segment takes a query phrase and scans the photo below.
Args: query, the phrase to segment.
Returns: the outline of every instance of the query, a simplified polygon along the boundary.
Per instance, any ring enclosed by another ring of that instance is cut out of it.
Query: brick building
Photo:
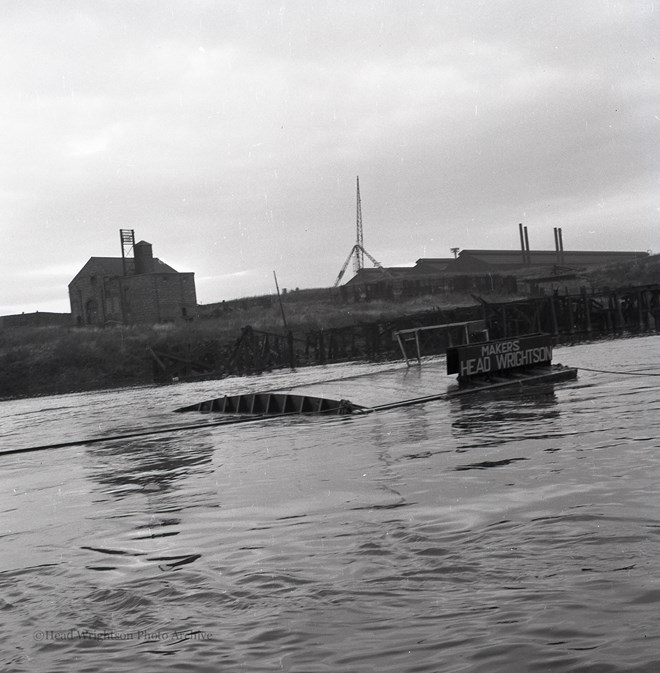
[[[197,307],[194,273],[190,272],[181,273],[153,256],[152,245],[143,240],[134,245],[134,257],[129,259],[109,257],[91,257],[69,284],[69,293],[72,317],[75,323],[81,325],[105,325],[115,323],[131,324],[140,323],[158,323],[193,318]]]

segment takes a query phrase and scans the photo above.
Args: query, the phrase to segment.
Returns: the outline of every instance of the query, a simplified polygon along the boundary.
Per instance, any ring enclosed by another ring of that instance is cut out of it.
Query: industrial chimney
[[[521,244],[522,260],[522,264],[527,266],[531,264],[531,255],[529,245],[529,240],[527,226],[523,226],[523,224],[519,222],[519,231]]]
[[[135,273],[140,274],[153,273],[154,267],[152,245],[145,241],[141,241],[134,245]]]

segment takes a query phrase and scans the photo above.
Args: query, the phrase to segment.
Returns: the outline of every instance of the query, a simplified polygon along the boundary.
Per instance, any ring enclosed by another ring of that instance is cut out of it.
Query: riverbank
[[[557,342],[585,341],[609,335],[655,331],[660,323],[658,277],[660,257],[656,255],[641,263],[612,266],[581,275],[578,292],[562,286],[541,297],[488,295],[481,299],[469,294],[438,294],[412,298],[351,303],[338,302],[336,294],[326,289],[291,291],[279,298],[274,295],[223,302],[199,307],[199,317],[193,321],[158,325],[110,326],[105,328],[53,326],[0,328],[0,399],[85,391],[172,381],[178,378],[220,378],[232,374],[247,374],[282,367],[356,360],[393,360],[401,357],[395,331],[441,324],[486,319],[492,338],[543,331],[554,335]],[[445,335],[424,331],[420,346],[422,355],[443,352]]]
[[[317,296],[305,297],[304,291],[283,297],[286,328],[283,323],[282,312],[276,297],[269,306],[245,301],[245,308],[236,302],[202,313],[203,317],[195,321],[157,325],[114,326],[105,328],[87,327],[21,327],[0,331],[0,399],[84,391],[147,384],[172,376],[159,371],[153,353],[165,353],[197,364],[197,374],[206,369],[208,378],[223,376],[220,366],[235,352],[247,325],[256,333],[270,335],[270,342],[279,335],[284,338],[289,332],[299,345],[311,336],[331,330],[347,332],[354,328],[361,332],[368,327],[398,320],[424,320],[436,315],[452,315],[454,311],[471,310],[478,311],[478,304],[472,296],[418,297],[405,302],[378,302],[344,305],[322,300]]]

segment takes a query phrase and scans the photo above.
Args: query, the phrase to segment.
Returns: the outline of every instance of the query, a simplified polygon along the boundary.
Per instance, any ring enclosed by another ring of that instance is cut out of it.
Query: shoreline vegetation
[[[336,302],[326,290],[299,290],[281,296],[287,326],[285,328],[278,298],[274,295],[199,306],[200,316],[193,321],[158,325],[117,325],[104,328],[64,326],[17,327],[0,329],[0,400],[151,384],[154,380],[154,364],[151,351],[190,352],[191,345],[230,351],[246,326],[262,331],[284,335],[290,330],[298,339],[313,331],[377,323],[415,317],[433,311],[454,314],[468,313],[477,309],[479,300],[468,294],[437,294],[401,300],[382,300],[345,304]],[[583,276],[592,287],[621,288],[658,282],[660,267],[656,254],[643,265],[622,265],[598,269]],[[486,301],[501,302],[524,298],[528,295],[519,294],[514,296],[488,295]]]
[[[153,359],[149,351],[186,352],[193,345],[230,351],[247,325],[256,330],[284,335],[289,331],[300,337],[313,330],[329,329],[411,316],[434,309],[453,309],[478,305],[471,296],[418,297],[405,302],[374,301],[369,303],[344,305],[321,300],[317,297],[310,301],[291,293],[282,298],[288,327],[283,327],[282,314],[276,297],[269,303],[246,300],[244,309],[239,301],[200,307],[201,317],[189,322],[168,323],[160,325],[115,325],[107,327],[65,327],[61,326],[17,327],[0,331],[0,400],[150,384],[154,383]]]

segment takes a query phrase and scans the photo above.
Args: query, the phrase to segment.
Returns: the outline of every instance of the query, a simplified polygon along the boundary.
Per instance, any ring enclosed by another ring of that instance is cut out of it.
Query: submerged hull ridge
[[[207,413],[211,412],[240,415],[271,416],[289,414],[326,414],[345,415],[365,408],[346,400],[337,400],[320,397],[286,393],[250,393],[219,397],[176,409],[176,413],[193,411]]]

